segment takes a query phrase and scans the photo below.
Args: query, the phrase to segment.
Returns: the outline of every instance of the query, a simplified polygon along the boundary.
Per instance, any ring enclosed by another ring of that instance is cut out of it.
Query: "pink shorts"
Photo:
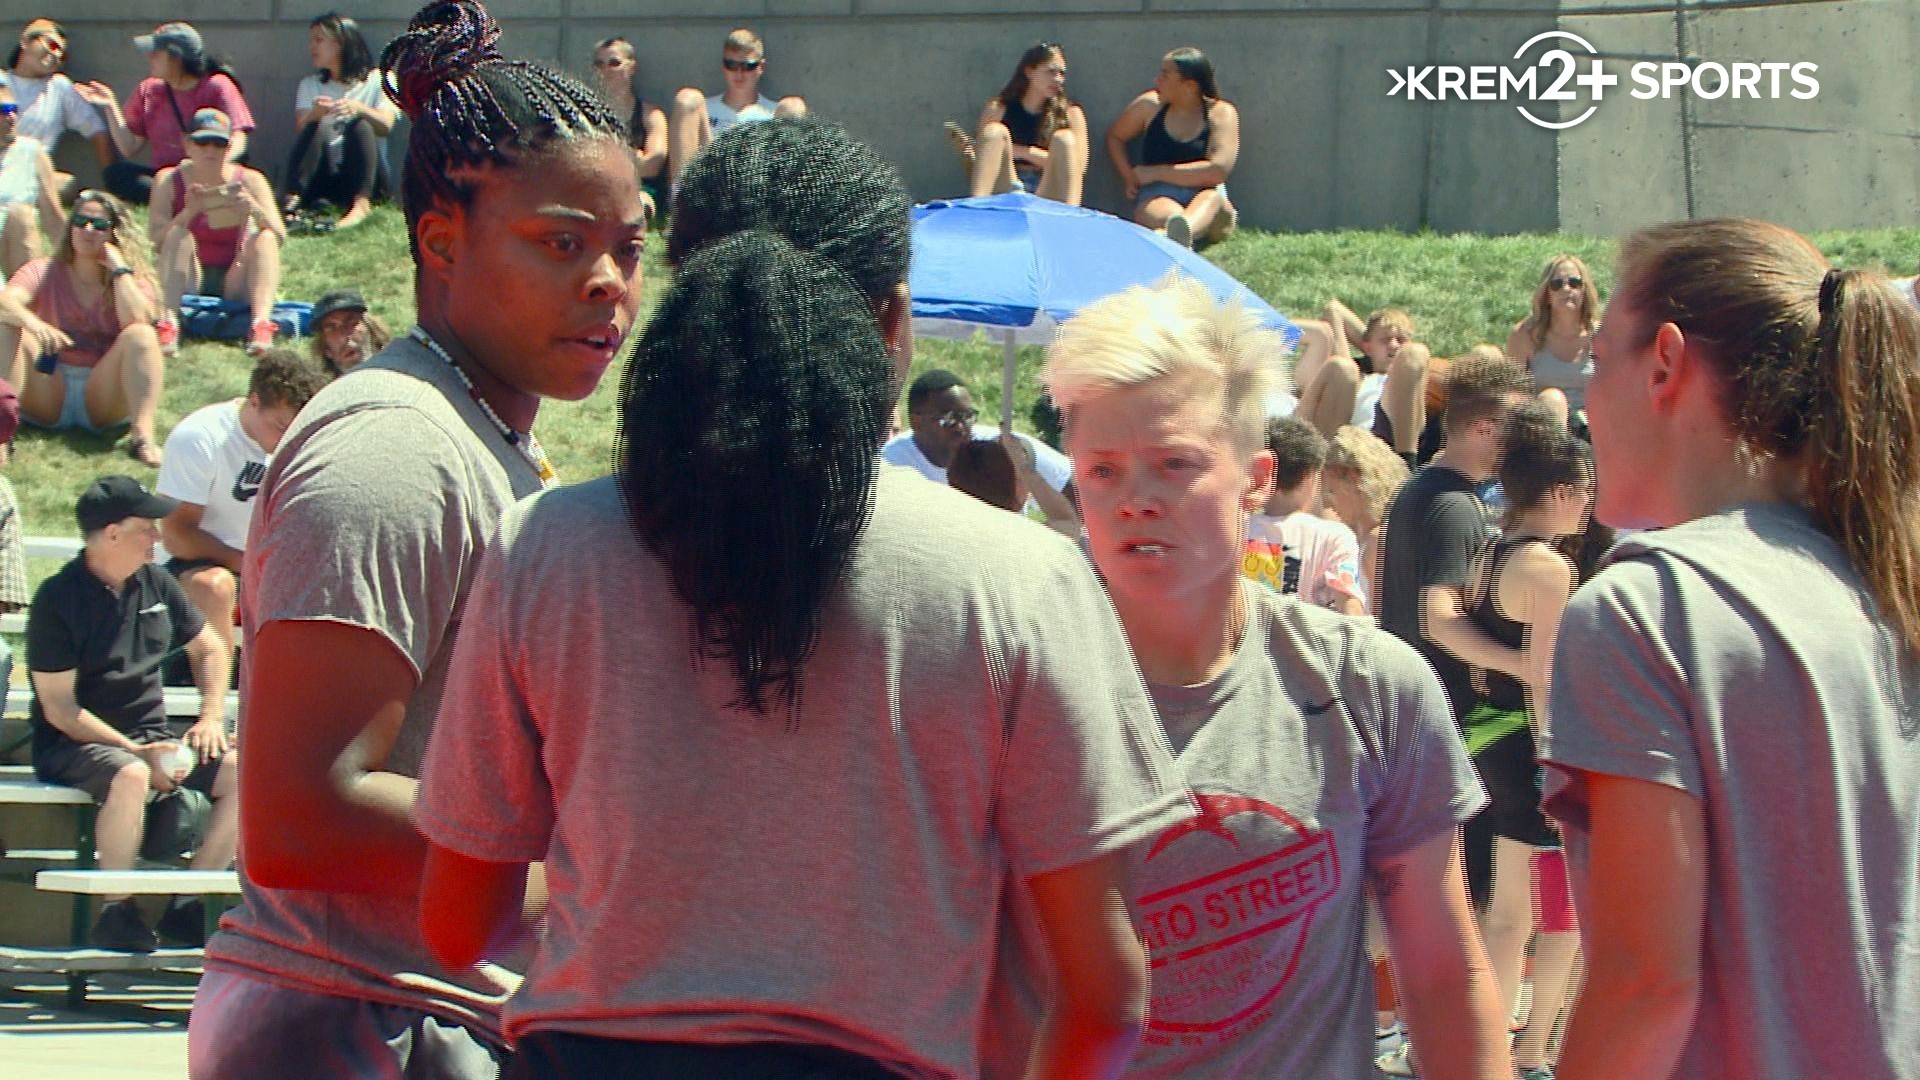
[[[1552,934],[1574,932],[1577,927],[1564,851],[1560,849],[1536,849],[1531,856],[1531,877],[1534,923],[1537,932]]]

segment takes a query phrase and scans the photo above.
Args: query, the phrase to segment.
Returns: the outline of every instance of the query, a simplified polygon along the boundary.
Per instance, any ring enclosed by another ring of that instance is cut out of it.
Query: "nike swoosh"
[[[1335,697],[1317,705],[1310,703],[1306,703],[1301,706],[1303,714],[1310,716],[1317,716],[1325,713],[1335,705],[1339,703],[1339,699]]]

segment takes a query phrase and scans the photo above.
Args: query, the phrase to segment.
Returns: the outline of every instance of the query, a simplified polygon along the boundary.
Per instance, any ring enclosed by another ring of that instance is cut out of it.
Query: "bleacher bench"
[[[107,970],[193,969],[201,965],[201,949],[161,949],[149,954],[96,949],[87,945],[91,929],[91,896],[120,894],[230,896],[239,893],[239,880],[235,871],[196,871],[171,868],[109,871],[93,868],[95,803],[84,791],[34,780],[29,766],[0,766],[0,805],[65,805],[74,809],[75,841],[73,849],[11,849],[0,860],[0,876],[15,880],[29,879],[40,891],[71,894],[72,900],[70,947],[62,948],[0,947],[0,970],[27,972],[65,972],[69,1007],[80,1008],[86,1005],[87,972]],[[208,933],[213,931],[223,905],[208,904]]]

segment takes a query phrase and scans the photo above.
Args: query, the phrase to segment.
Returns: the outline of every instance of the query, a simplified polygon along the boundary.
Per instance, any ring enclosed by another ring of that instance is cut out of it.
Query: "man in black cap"
[[[311,314],[310,329],[314,355],[332,374],[342,374],[375,355],[391,341],[392,335],[376,317],[370,314],[367,302],[361,294],[350,288],[325,293],[316,303]]]
[[[99,868],[130,870],[142,841],[148,798],[184,787],[212,798],[213,811],[190,868],[223,870],[232,864],[237,838],[237,761],[224,724],[229,661],[217,638],[175,580],[152,563],[159,521],[177,508],[175,501],[152,493],[128,476],[100,477],[81,494],[75,510],[85,543],[82,552],[39,586],[29,611],[26,647],[34,694],[31,712],[35,774],[44,781],[79,787],[100,802],[95,829]],[[160,668],[168,652],[183,648],[187,651],[203,701],[198,721],[177,742],[167,727]],[[96,947],[149,952],[158,945],[154,934],[128,896],[108,896],[92,932]],[[167,939],[194,946],[204,942],[204,913],[199,898],[176,897],[157,927]]]

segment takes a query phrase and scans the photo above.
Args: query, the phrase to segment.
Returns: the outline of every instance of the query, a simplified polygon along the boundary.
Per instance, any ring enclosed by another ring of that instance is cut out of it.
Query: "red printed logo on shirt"
[[[1317,909],[1339,889],[1340,865],[1332,833],[1310,830],[1283,809],[1245,796],[1196,792],[1200,815],[1162,833],[1146,857],[1149,869],[1157,858],[1178,850],[1181,863],[1223,866],[1192,880],[1144,895],[1135,903],[1139,926],[1151,953],[1152,996],[1146,1041],[1155,1045],[1197,1045],[1236,1038],[1240,1032],[1269,1018],[1269,1007],[1295,973]],[[1237,829],[1233,820],[1244,815],[1258,816]]]

